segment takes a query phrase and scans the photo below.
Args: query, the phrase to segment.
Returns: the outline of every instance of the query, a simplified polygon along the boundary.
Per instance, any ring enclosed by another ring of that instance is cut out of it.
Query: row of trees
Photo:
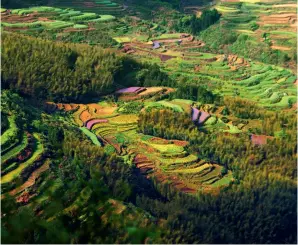
[[[195,15],[189,16],[184,16],[183,18],[179,18],[178,20],[173,23],[172,27],[175,31],[180,32],[187,32],[192,34],[193,35],[197,35],[202,31],[206,29],[210,26],[217,22],[220,18],[221,14],[215,9],[211,10],[204,10],[199,18]]]

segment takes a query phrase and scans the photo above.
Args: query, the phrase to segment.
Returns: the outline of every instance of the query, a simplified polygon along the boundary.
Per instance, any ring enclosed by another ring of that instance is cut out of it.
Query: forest
[[[141,86],[147,86],[168,85],[173,83],[167,75],[161,71],[157,66],[139,63],[129,57],[118,54],[111,50],[85,45],[76,45],[52,42],[9,33],[3,33],[3,40],[2,65],[3,71],[1,74],[3,89],[11,89],[33,97],[58,101],[77,101],[111,92],[115,89],[115,84],[131,85],[135,83]]]

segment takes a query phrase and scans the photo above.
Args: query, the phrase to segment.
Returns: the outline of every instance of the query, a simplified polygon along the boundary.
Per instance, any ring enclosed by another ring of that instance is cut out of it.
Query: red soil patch
[[[83,111],[80,115],[80,120],[84,123],[89,120],[91,119],[91,115],[88,109],[87,107],[87,109]]]
[[[40,176],[40,174],[44,172],[49,169],[49,163],[45,163],[31,174],[28,180],[22,185],[15,189],[11,191],[10,190],[10,195],[15,195],[23,191],[27,188],[35,184],[36,179]]]
[[[160,144],[169,144],[169,141],[168,140],[156,137],[154,137],[149,140],[149,141],[153,143]]]
[[[72,109],[73,110],[74,110],[78,109],[79,105],[77,104],[70,104],[70,105]]]
[[[144,155],[142,154],[137,154],[133,161],[135,164],[137,168],[139,168],[141,173],[143,174],[147,174],[147,172],[153,170],[155,167],[154,163]]]
[[[188,142],[187,141],[175,140],[171,140],[175,145],[184,147],[188,145]]]
[[[48,18],[44,17],[38,17],[38,21],[48,22],[52,22],[54,20],[49,20]]]
[[[297,16],[293,13],[287,13],[283,14],[279,14],[269,15],[264,15],[260,16],[260,22],[257,22],[261,25],[268,24],[292,24],[296,22],[297,18]]]
[[[64,110],[67,111],[71,111],[72,109],[71,105],[69,104],[64,104]]]
[[[4,22],[13,23],[18,23],[20,22],[25,23],[29,23],[33,22],[37,20],[36,14],[30,14],[27,16],[11,15],[9,15],[1,16],[1,20]]]
[[[273,139],[273,137],[271,136],[262,135],[258,135],[252,134],[251,136],[251,140],[254,145],[263,145],[267,144],[267,139]]]

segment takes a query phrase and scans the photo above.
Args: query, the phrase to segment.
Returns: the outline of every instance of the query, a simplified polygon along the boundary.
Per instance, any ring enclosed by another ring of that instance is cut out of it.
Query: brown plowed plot
[[[72,110],[74,110],[78,109],[79,105],[77,104],[70,104]]]
[[[91,115],[89,111],[89,108],[88,107],[83,111],[82,112],[80,115],[80,120],[84,123],[90,119],[91,119]]]
[[[67,111],[71,111],[72,109],[71,105],[69,104],[64,104],[64,110]]]
[[[144,155],[142,154],[137,154],[135,158],[134,157],[134,162],[136,166],[136,167],[140,169],[141,173],[148,173],[146,172],[155,168],[155,164],[149,159]]]
[[[22,185],[19,187],[18,187],[10,192],[10,195],[14,196],[15,195],[23,191],[27,188],[30,187],[35,184],[36,179],[44,172],[49,169],[49,162],[48,162],[46,163],[45,163],[40,167],[33,172],[30,176],[28,180]]]
[[[173,143],[174,144],[178,146],[180,146],[184,147],[188,145],[188,142],[187,141],[175,140],[171,140]]]
[[[154,137],[150,139],[149,142],[157,144],[170,144],[170,142],[168,140],[156,137]]]
[[[273,137],[271,136],[261,135],[257,135],[253,134],[252,136],[251,134],[251,140],[254,145],[263,145],[267,144],[267,139],[273,139]]]
[[[29,14],[29,16],[12,15],[1,16],[1,20],[4,22],[15,23],[23,22],[21,23],[30,23],[36,21],[36,15],[34,14]]]
[[[279,14],[271,15],[267,16],[267,15],[260,16],[260,22],[257,22],[261,25],[270,24],[291,24],[293,21],[297,20],[296,14],[292,13],[287,13],[285,14]]]
[[[53,22],[53,20],[50,20],[46,17],[38,17],[38,21],[49,22]]]
[[[92,104],[88,104],[89,110],[92,115],[92,116],[97,117],[106,117],[114,114],[117,109],[117,106],[114,106],[104,107],[94,103]]]
[[[64,110],[64,104],[60,103],[58,103],[57,106],[58,110]]]
[[[79,107],[79,108],[73,115],[75,123],[79,125],[79,126],[83,126],[83,121],[82,123],[81,116],[82,112],[84,112],[87,108],[87,106],[85,105],[80,104]]]

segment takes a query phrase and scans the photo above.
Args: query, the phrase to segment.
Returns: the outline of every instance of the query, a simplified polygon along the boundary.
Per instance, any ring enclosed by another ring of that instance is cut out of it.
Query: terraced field
[[[38,134],[34,134],[35,142],[34,152],[30,158],[24,162],[19,164],[17,162],[11,163],[8,167],[10,171],[7,172],[1,179],[1,184],[4,184],[12,181],[18,177],[23,170],[35,162],[41,155],[43,151],[43,146],[40,142],[39,136]]]
[[[109,22],[115,20],[115,16],[108,14],[101,14],[95,13],[93,8],[87,9],[88,12],[84,12],[84,9],[78,10],[71,9],[67,8],[65,9],[53,7],[33,7],[25,9],[15,9],[10,12],[5,11],[1,12],[1,16],[2,20],[1,25],[4,30],[15,31],[32,34],[32,33],[44,31],[54,31],[57,33],[91,31],[95,30],[94,25],[96,23],[103,23]]]
[[[53,1],[53,6],[68,8],[70,7],[76,9],[88,12],[89,11],[96,12],[94,13],[105,15],[112,15],[119,16],[123,15],[124,10],[123,6],[113,1],[107,0],[89,0],[91,1],[77,0],[73,1],[69,0],[65,0],[59,1],[61,0],[57,1]]]
[[[74,123],[97,145],[103,145],[105,150],[109,152],[115,152],[126,159],[133,159],[133,164],[140,169],[140,172],[148,177],[152,177],[156,178],[161,182],[166,182],[178,189],[190,193],[195,193],[199,190],[213,190],[223,185],[229,184],[232,180],[231,172],[220,174],[223,168],[219,165],[208,163],[198,158],[197,155],[189,153],[184,147],[189,143],[182,141],[171,141],[160,138],[138,134],[137,130],[138,114],[116,114],[117,108],[114,104],[79,104],[76,111],[71,111],[69,106],[65,104],[57,104],[57,110],[68,110],[68,113],[73,113]],[[210,111],[213,107],[205,105],[201,108],[194,101],[177,99],[172,101],[161,100],[159,101],[150,101],[152,97],[144,102],[144,109],[157,108],[170,108],[175,111],[180,113],[187,112],[191,118],[191,106],[197,106],[202,110]],[[148,88],[149,91],[144,91],[139,94],[146,93],[155,96],[149,92],[161,91],[156,86],[152,89]],[[228,124],[223,123],[221,131],[229,129]],[[91,113],[92,108],[97,108],[96,112]],[[233,125],[232,132],[237,127]],[[105,115],[103,112],[109,112]],[[133,90],[129,88],[125,90]]]
[[[257,41],[261,41],[263,37],[263,33],[268,33],[270,39],[272,43],[271,48],[287,52],[297,47],[296,46],[297,17],[296,12],[297,6],[295,2],[289,0],[282,3],[278,1],[227,1],[222,1],[214,7],[223,14],[223,21],[227,21],[230,28],[237,30],[238,32],[247,34],[253,37]]]
[[[161,65],[167,71],[176,76],[181,75],[188,77],[196,81],[203,82],[211,90],[219,94],[229,96],[240,96],[255,102],[262,106],[270,108],[287,108],[295,103],[296,85],[294,84],[296,80],[296,76],[292,70],[258,62],[249,61],[234,55],[224,56],[226,55],[213,55],[209,54],[205,58],[198,55],[204,55],[197,51],[194,56],[191,52],[185,53],[183,57],[181,52],[175,55],[173,59],[163,62],[154,58],[154,55],[148,55],[145,53],[132,53],[141,59]],[[157,51],[153,52],[158,55]]]

